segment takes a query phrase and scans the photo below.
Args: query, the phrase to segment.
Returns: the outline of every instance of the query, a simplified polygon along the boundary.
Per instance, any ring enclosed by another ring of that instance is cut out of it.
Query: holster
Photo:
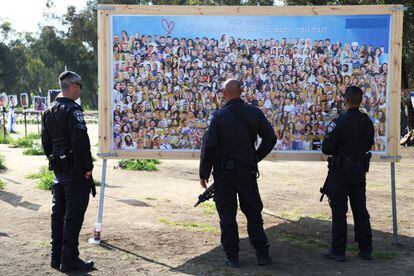
[[[216,164],[215,169],[217,172],[230,171],[240,171],[244,170],[246,171],[250,171],[255,174],[256,178],[258,178],[260,174],[258,168],[257,163],[253,164],[248,164],[250,163],[240,161],[233,158],[222,157],[218,157]]]
[[[346,172],[351,170],[353,167],[358,165],[363,167],[365,172],[369,172],[370,160],[372,156],[371,152],[369,152],[364,155],[356,156],[335,155],[333,156],[328,158],[328,163],[329,161],[328,168],[330,169],[334,169]]]
[[[62,173],[69,172],[74,166],[75,161],[74,158],[73,152],[70,150],[61,150],[61,151],[53,153],[48,157],[49,161],[49,170],[53,170],[55,172]]]

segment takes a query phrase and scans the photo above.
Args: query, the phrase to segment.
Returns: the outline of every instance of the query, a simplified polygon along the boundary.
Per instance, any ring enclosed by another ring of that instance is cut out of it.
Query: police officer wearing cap
[[[79,270],[83,271],[93,269],[94,263],[90,261],[86,262],[79,258],[78,243],[79,234],[84,219],[84,215],[88,205],[91,185],[93,165],[86,125],[83,115],[83,109],[74,101],[80,97],[82,85],[80,76],[74,72],[66,71],[59,76],[59,81],[62,93],[45,112],[42,118],[42,143],[45,153],[49,160],[49,169],[53,170],[55,175],[55,181],[52,189],[53,201],[51,220],[51,242],[52,246],[51,255],[51,268],[60,269],[64,272]]]
[[[329,172],[321,192],[327,194],[332,212],[332,239],[331,248],[324,252],[324,256],[329,259],[340,262],[345,261],[345,252],[347,240],[347,221],[346,216],[348,208],[348,197],[354,218],[354,223],[355,239],[359,246],[359,257],[366,260],[372,260],[372,234],[370,222],[370,217],[366,207],[366,173],[368,172],[371,155],[370,151],[374,143],[374,129],[373,124],[370,119],[366,114],[359,111],[363,95],[362,91],[359,87],[351,86],[347,88],[344,97],[347,112],[329,124],[325,138],[322,144],[322,152],[329,156]]]
[[[224,84],[223,95],[227,102],[223,108],[212,113],[212,117],[208,128],[205,134],[201,152],[200,166],[199,173],[201,186],[206,188],[212,169],[214,178],[215,192],[214,199],[220,220],[221,236],[221,242],[226,255],[225,264],[234,267],[240,266],[239,257],[239,237],[236,219],[237,207],[237,194],[239,198],[240,207],[247,219],[247,226],[250,242],[256,251],[257,265],[267,265],[270,261],[268,240],[263,228],[263,221],[261,213],[263,207],[256,180],[258,174],[257,165],[273,148],[276,142],[276,136],[270,124],[260,109],[244,103],[240,96],[242,91],[240,83],[234,79],[229,79]],[[260,146],[256,150],[255,143],[258,134],[262,139]]]

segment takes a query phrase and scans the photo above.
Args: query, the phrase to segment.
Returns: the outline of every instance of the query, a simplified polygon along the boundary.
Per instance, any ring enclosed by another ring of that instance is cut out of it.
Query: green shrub
[[[46,190],[51,190],[51,189],[53,185],[54,175],[53,171],[49,171],[47,167],[46,166],[42,166],[39,171],[38,173],[31,174],[27,176],[26,177],[26,178],[33,179],[37,179],[37,183],[36,187]]]
[[[39,171],[38,173],[31,174],[26,176],[26,178],[31,179],[38,179],[42,177],[42,175],[47,174],[49,171],[47,166],[42,166]]]
[[[11,140],[11,138],[2,136],[1,138],[0,136],[0,144],[10,144]],[[1,128],[0,131],[2,131]]]
[[[37,143],[34,143],[31,148],[26,148],[23,152],[24,155],[44,155],[44,153],[43,149],[41,145]]]
[[[32,140],[36,140],[41,138],[41,134],[35,133],[29,133],[27,136],[28,139]]]
[[[26,137],[21,137],[11,142],[11,147],[16,148],[28,148],[32,147],[33,143],[34,143],[33,139],[25,138]]]
[[[157,166],[155,165],[160,164],[160,161],[156,159],[145,159],[141,160],[139,159],[137,160],[121,159],[118,164],[121,169],[129,170],[142,171],[154,171],[158,170]]]
[[[0,190],[4,190],[6,184],[5,183],[1,178],[0,180]]]
[[[49,171],[49,173],[44,175],[40,178],[38,182],[37,187],[44,190],[51,190],[54,182],[54,173],[51,171]]]
[[[0,170],[1,170],[6,168],[5,163],[5,158],[1,153],[0,156]]]
[[[46,167],[42,167],[39,173],[31,176],[31,178],[35,178],[39,180],[38,181],[36,186],[41,189],[46,190],[51,190],[54,182],[54,175],[53,171],[49,171]]]

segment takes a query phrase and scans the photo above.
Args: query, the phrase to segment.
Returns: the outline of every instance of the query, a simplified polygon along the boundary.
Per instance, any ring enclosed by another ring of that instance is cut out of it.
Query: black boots
[[[264,266],[270,264],[271,262],[271,258],[269,254],[269,246],[265,246],[264,248],[257,249],[256,252],[256,265],[260,266]]]
[[[224,260],[224,264],[227,266],[234,267],[240,267],[241,265],[238,257],[226,257]]]
[[[370,252],[365,253],[361,251],[359,251],[358,256],[360,258],[364,260],[373,260],[372,252],[371,254]]]
[[[345,255],[337,255],[333,253],[331,249],[328,249],[326,250],[322,253],[325,258],[338,262],[345,262]]]
[[[74,261],[70,262],[67,263],[63,261],[60,268],[62,272],[79,271],[90,271],[94,269],[94,262],[92,261],[86,261],[86,262],[78,258]]]

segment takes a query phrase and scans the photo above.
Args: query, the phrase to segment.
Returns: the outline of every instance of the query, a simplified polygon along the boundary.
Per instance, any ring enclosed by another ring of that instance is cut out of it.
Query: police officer
[[[59,81],[62,93],[61,97],[57,98],[51,107],[46,110],[42,118],[42,143],[45,153],[49,160],[49,168],[55,172],[55,182],[52,189],[53,201],[51,220],[52,239],[51,262],[51,267],[67,272],[77,270],[89,270],[93,269],[94,262],[85,262],[79,258],[78,239],[89,200],[90,186],[88,182],[92,176],[93,164],[90,149],[90,143],[83,114],[83,109],[74,101],[79,98],[82,86],[80,76],[74,72],[66,71],[59,76]]]
[[[221,242],[226,255],[225,264],[234,267],[240,266],[239,257],[239,241],[238,228],[236,220],[237,206],[237,194],[239,197],[240,207],[247,219],[247,226],[250,242],[256,251],[257,265],[267,265],[270,261],[268,240],[263,228],[263,221],[261,213],[263,206],[259,193],[256,178],[258,173],[257,165],[273,148],[276,142],[276,138],[273,129],[261,110],[255,107],[245,104],[240,97],[242,90],[239,82],[234,79],[229,79],[224,84],[223,95],[227,102],[222,109],[213,112],[209,127],[205,134],[202,148],[199,173],[201,186],[205,188],[212,170],[214,178],[215,190],[214,199],[220,220],[221,236]],[[255,142],[258,134],[263,140],[256,151]]]
[[[329,163],[329,172],[322,192],[327,194],[332,212],[332,239],[331,248],[324,252],[324,256],[329,259],[340,262],[345,261],[345,252],[347,240],[347,225],[346,214],[348,209],[347,204],[347,200],[349,199],[354,219],[354,223],[355,239],[359,246],[359,257],[368,260],[372,260],[372,235],[370,223],[370,217],[366,207],[366,195],[365,191],[366,183],[366,172],[368,172],[371,153],[369,153],[374,143],[374,129],[373,124],[370,119],[365,113],[360,113],[359,108],[362,100],[363,92],[359,87],[351,86],[347,88],[344,96],[346,109],[346,113],[329,124],[325,138],[322,144],[322,153],[332,156],[328,159]]]

